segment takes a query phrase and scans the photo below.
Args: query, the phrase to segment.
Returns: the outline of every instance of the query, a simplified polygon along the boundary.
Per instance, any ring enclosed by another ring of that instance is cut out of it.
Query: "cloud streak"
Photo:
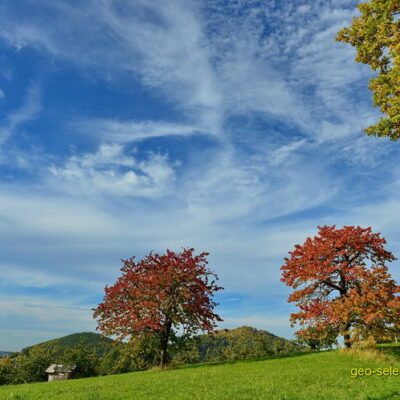
[[[37,118],[40,113],[42,109],[40,95],[40,88],[38,84],[33,84],[28,87],[23,104],[19,108],[14,110],[8,114],[5,125],[0,128],[0,145],[4,144],[4,142],[16,132],[16,130],[24,124]],[[4,92],[1,91],[0,98],[4,98]],[[1,92],[3,94],[1,97]]]

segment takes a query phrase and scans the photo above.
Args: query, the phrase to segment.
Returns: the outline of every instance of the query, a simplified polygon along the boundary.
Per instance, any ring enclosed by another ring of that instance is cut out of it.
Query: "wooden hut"
[[[71,379],[76,368],[76,366],[74,365],[65,365],[53,364],[49,366],[45,372],[49,374],[48,379],[49,383],[51,381],[64,380]]]

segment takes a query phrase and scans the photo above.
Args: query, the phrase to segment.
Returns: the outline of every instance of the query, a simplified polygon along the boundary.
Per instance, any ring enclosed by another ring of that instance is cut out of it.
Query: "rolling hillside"
[[[399,377],[381,376],[376,375],[359,377],[355,379],[350,376],[353,368],[369,368],[388,367],[390,364],[376,361],[363,361],[352,356],[335,351],[308,354],[304,353],[292,356],[283,356],[247,361],[237,361],[194,365],[173,370],[155,370],[110,376],[48,383],[42,383],[0,387],[0,400],[126,400],[185,400],[189,399],[206,400],[317,400],[323,399],[338,400],[347,400],[351,399],[364,400],[400,399]]]
[[[294,353],[302,350],[300,346],[296,346],[293,342],[277,336],[265,330],[259,330],[255,328],[247,326],[231,329],[220,330],[211,335],[199,335],[198,340],[199,358],[201,362],[211,361],[230,360],[254,358],[259,357],[286,352]]]
[[[99,334],[90,332],[83,332],[69,335],[63,337],[40,343],[36,345],[24,348],[21,353],[28,354],[32,348],[36,347],[49,348],[53,348],[60,351],[60,353],[66,350],[71,348],[75,348],[80,345],[84,346],[87,350],[94,351],[99,355],[104,355],[112,346],[114,342],[113,340],[103,337]]]
[[[300,347],[296,347],[292,342],[277,336],[265,330],[259,330],[252,327],[244,326],[240,328],[220,330],[211,335],[198,335],[195,344],[197,348],[198,357],[196,361],[200,362],[230,360],[251,358],[280,353],[286,348],[290,348],[294,352],[300,350]],[[69,335],[34,345],[23,349],[21,353],[28,354],[34,348],[53,348],[60,352],[82,345],[87,349],[91,351],[95,350],[98,355],[103,355],[109,351],[113,346],[115,342],[96,333],[88,332],[82,332]]]

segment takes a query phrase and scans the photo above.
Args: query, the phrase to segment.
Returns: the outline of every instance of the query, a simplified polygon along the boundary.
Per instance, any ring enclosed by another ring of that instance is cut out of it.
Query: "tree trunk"
[[[347,349],[350,349],[352,347],[352,343],[350,341],[350,334],[344,334],[343,336],[344,340],[344,344]]]
[[[160,334],[160,351],[161,355],[160,360],[160,368],[164,368],[168,363],[169,359],[168,352],[168,345],[171,329],[172,324],[171,322],[167,320],[165,324],[164,330]]]
[[[350,349],[352,346],[352,344],[350,340],[350,334],[348,332],[349,328],[350,330],[351,325],[349,322],[345,327],[344,335],[343,333],[344,344],[347,349]]]
[[[343,338],[346,349],[350,349],[352,346],[352,342],[351,344],[349,330],[352,324],[352,322],[347,322],[344,328]],[[348,289],[346,284],[346,280],[342,272],[340,272],[340,298],[342,298],[346,296],[347,295],[347,291]]]

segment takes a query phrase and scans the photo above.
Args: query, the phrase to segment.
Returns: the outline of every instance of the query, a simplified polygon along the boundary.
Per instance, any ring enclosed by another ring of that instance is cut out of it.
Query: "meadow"
[[[45,399],[60,400],[186,400],[190,399],[229,400],[233,399],[242,400],[311,400],[315,399],[346,400],[352,399],[377,400],[400,399],[400,376],[364,376],[353,379],[351,375],[352,368],[374,368],[394,366],[399,368],[400,364],[396,359],[363,357],[343,353],[335,350],[323,352],[271,357],[263,359],[203,364],[197,364],[170,370],[154,370],[117,375],[49,383],[39,383],[0,387],[0,400],[41,400]]]

